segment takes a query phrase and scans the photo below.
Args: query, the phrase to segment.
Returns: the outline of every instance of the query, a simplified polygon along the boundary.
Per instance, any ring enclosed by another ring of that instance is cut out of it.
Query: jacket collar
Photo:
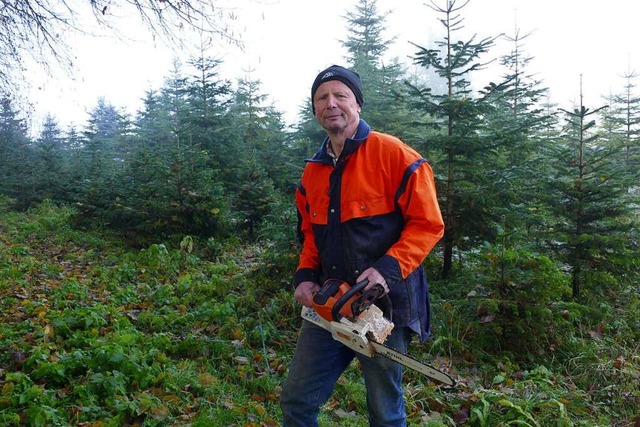
[[[342,156],[351,155],[359,146],[365,142],[370,133],[370,126],[362,119],[360,119],[359,125],[353,138],[347,138],[343,149]],[[312,158],[305,160],[308,162],[316,162],[333,164],[333,160],[327,150],[329,142],[329,137],[326,135],[319,150],[314,154]]]

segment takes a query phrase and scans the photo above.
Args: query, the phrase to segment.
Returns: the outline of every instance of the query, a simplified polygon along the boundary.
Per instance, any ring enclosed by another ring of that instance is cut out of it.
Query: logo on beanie
[[[334,77],[334,76],[338,75],[338,74],[332,71],[329,71],[322,76],[320,80],[324,80],[328,78]]]

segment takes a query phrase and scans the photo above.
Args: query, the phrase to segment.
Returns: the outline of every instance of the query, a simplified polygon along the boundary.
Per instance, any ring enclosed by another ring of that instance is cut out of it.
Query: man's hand
[[[369,283],[364,290],[366,291],[372,288],[375,284],[379,284],[383,286],[386,295],[389,291],[389,289],[385,279],[379,272],[379,271],[372,267],[370,267],[363,272],[357,279],[357,283],[360,283],[363,279],[368,279]]]
[[[294,295],[296,301],[304,306],[308,307],[312,307],[313,299],[314,294],[320,290],[320,285],[314,282],[306,281],[302,282],[296,287]]]

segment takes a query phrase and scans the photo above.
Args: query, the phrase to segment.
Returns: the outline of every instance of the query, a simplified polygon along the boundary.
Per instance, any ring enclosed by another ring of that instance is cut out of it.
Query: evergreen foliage
[[[0,186],[3,195],[15,198],[19,208],[24,208],[36,202],[32,190],[37,178],[37,171],[30,167],[34,154],[27,133],[27,128],[24,119],[20,118],[19,113],[14,108],[10,98],[2,98],[0,102]]]
[[[46,117],[39,136],[29,137],[25,121],[7,97],[0,104],[0,298],[4,323],[0,332],[0,356],[0,398],[0,422],[65,422],[63,411],[85,404],[74,420],[94,424],[106,419],[136,423],[170,407],[173,421],[191,404],[203,426],[213,420],[254,425],[250,416],[222,410],[216,399],[226,399],[223,381],[238,387],[245,400],[228,407],[244,409],[248,395],[266,396],[268,411],[276,410],[272,394],[286,369],[286,360],[272,351],[290,352],[292,343],[279,329],[292,336],[298,313],[291,301],[290,282],[299,252],[295,237],[296,214],[292,197],[306,158],[313,155],[326,135],[312,117],[309,100],[302,100],[297,121],[289,127],[250,72],[232,82],[221,77],[222,60],[208,57],[204,48],[200,56],[175,66],[160,89],[145,92],[141,109],[132,118],[100,98],[84,125],[63,130],[53,116]],[[413,60],[421,72],[410,75],[398,58],[387,58],[393,41],[384,37],[385,13],[379,14],[375,0],[362,0],[344,17],[351,31],[343,44],[349,54],[345,61],[363,76],[365,106],[361,115],[376,129],[396,135],[428,159],[435,173],[447,235],[425,262],[433,295],[434,339],[411,350],[413,356],[435,359],[461,378],[460,394],[426,386],[409,373],[407,391],[412,422],[427,425],[513,425],[613,425],[617,418],[637,423],[638,389],[639,302],[637,285],[640,273],[638,178],[640,100],[633,71],[626,73],[622,91],[607,98],[607,107],[560,109],[546,100],[547,89],[530,74],[524,35],[457,40],[465,4],[447,0],[444,7],[430,6],[444,29],[444,38],[424,46],[417,42]],[[498,59],[505,74],[476,88],[479,73],[491,60],[485,59],[500,40],[512,44],[511,52]],[[354,393],[356,402],[346,402],[339,394],[331,404],[365,406],[356,373],[337,389]],[[40,286],[60,293],[45,299],[16,297]],[[436,421],[426,417],[428,410],[442,413]],[[31,332],[35,324],[56,332]],[[262,413],[264,425],[278,424]],[[616,392],[611,384],[625,384],[624,391]],[[28,361],[8,360],[9,353]],[[213,378],[223,368],[223,380]],[[20,313],[14,320],[7,309]]]
[[[387,53],[392,46],[393,40],[384,39],[383,34],[385,13],[378,12],[377,0],[363,0],[356,5],[354,12],[348,12],[346,16],[347,23],[351,31],[346,39],[342,43],[348,53],[348,59],[350,66],[360,74],[362,81],[367,83],[363,86],[364,105],[362,115],[372,128],[379,131],[393,134],[404,140],[408,132],[407,120],[410,116],[405,104],[397,102],[397,98],[403,91],[402,85],[404,74],[404,70],[397,57],[387,58]]]
[[[411,104],[415,110],[432,119],[428,125],[436,127],[437,133],[429,141],[436,154],[435,168],[440,171],[439,190],[442,211],[445,222],[445,234],[443,240],[443,262],[441,274],[445,279],[453,268],[454,249],[467,250],[466,242],[475,245],[490,233],[490,218],[487,214],[493,199],[485,197],[487,188],[480,185],[487,173],[493,171],[494,150],[497,146],[494,135],[498,129],[488,129],[488,135],[485,131],[483,116],[488,116],[492,107],[490,101],[496,92],[504,90],[502,85],[495,85],[482,94],[474,95],[470,85],[470,78],[474,72],[482,69],[486,64],[479,60],[493,46],[494,40],[488,37],[476,42],[475,38],[464,42],[454,40],[455,33],[461,29],[463,20],[458,11],[464,6],[456,7],[456,1],[449,1],[445,7],[430,6],[438,13],[446,34],[443,40],[436,41],[436,48],[427,48],[417,45],[418,50],[413,60],[416,64],[428,69],[433,68],[447,83],[446,93],[434,93],[430,87],[422,87],[408,84],[413,98]]]
[[[640,96],[636,92],[636,80],[640,75],[635,72],[625,72],[624,77],[625,83],[621,92],[609,97],[609,105],[602,115],[603,128],[601,138],[606,138],[609,144],[619,146],[619,166],[626,168],[628,173],[638,181],[640,170]]]
[[[628,191],[628,175],[616,160],[618,147],[601,145],[594,130],[596,123],[589,116],[598,113],[581,105],[572,111],[567,111],[568,129],[563,142],[555,147],[554,173],[549,180],[548,195],[556,204],[550,204],[556,220],[552,225],[554,231],[552,244],[571,271],[573,298],[580,298],[584,287],[589,286],[592,295],[603,296],[603,292],[614,292],[618,287],[616,275],[628,269],[628,256],[633,256],[635,244],[628,240],[629,220],[633,207]]]

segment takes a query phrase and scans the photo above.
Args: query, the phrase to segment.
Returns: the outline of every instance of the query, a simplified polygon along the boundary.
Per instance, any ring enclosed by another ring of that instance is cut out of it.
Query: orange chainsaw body
[[[351,290],[351,286],[346,282],[336,279],[328,279],[323,285],[321,289],[314,295],[313,302],[313,306],[316,311],[321,317],[330,322],[335,320],[332,311],[336,304],[347,292]],[[339,314],[348,318],[353,318],[354,314],[351,309],[352,303],[356,300],[358,296],[354,294],[344,303],[339,311]]]

